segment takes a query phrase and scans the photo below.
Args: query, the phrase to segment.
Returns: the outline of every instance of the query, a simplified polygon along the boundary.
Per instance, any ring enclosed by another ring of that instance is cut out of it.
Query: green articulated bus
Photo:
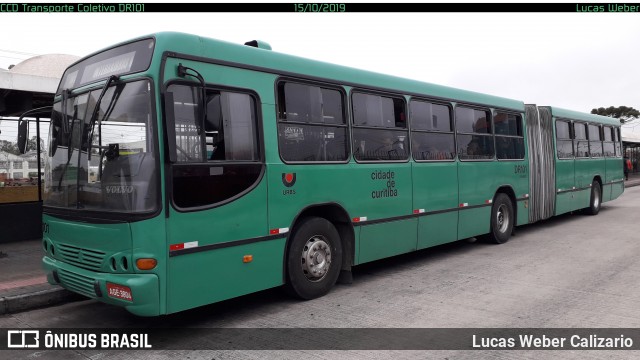
[[[281,285],[294,295],[307,300],[325,295],[338,280],[350,282],[352,266],[475,236],[496,243],[506,243],[515,227],[580,209],[595,215],[603,202],[615,199],[624,191],[619,123],[614,119],[550,107],[540,107],[513,100],[364,71],[277,53],[265,42],[253,41],[241,45],[180,33],[159,33],[122,43],[84,58],[66,69],[54,99],[45,172],[43,230],[44,264],[49,282],[142,316],[169,314]]]

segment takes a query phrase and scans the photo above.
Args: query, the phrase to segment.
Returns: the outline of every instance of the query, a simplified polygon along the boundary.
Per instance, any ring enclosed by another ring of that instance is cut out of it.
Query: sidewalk
[[[59,286],[53,286],[47,283],[46,277],[41,265],[41,260],[44,254],[41,240],[35,240],[4,243],[0,243],[0,314],[13,313],[27,310],[39,307],[48,306],[77,299],[82,299],[82,297],[66,290]]]
[[[59,286],[53,286],[47,283],[45,274],[41,266],[41,260],[44,253],[41,240],[33,240],[9,243],[0,243],[0,315],[28,310],[39,307],[49,306],[65,302],[86,299],[82,296],[68,291]],[[625,187],[640,186],[640,172],[629,175],[629,180],[625,182]]]

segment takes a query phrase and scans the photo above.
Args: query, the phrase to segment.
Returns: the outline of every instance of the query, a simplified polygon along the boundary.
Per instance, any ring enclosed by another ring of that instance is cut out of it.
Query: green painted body
[[[483,106],[489,109],[507,109],[524,117],[524,104],[518,101],[383,75],[295,57],[270,51],[177,33],[155,34],[156,47],[150,67],[146,72],[122,78],[143,76],[153,79],[160,155],[161,203],[155,218],[116,224],[82,223],[44,215],[49,228],[43,239],[56,247],[65,244],[106,253],[100,267],[92,271],[77,267],[57,255],[46,253],[44,265],[52,284],[57,283],[51,272],[70,272],[84,280],[62,279],[62,286],[111,304],[123,306],[137,315],[150,316],[172,313],[281,285],[285,282],[287,242],[298,221],[312,210],[315,216],[331,210],[344,216],[340,222],[351,231],[341,240],[352,244],[346,267],[488,233],[493,199],[500,190],[513,198],[517,226],[528,223],[529,170],[527,153],[522,161],[453,161],[357,163],[351,155],[345,163],[311,164],[286,164],[281,160],[278,149],[275,85],[282,73],[289,77],[320,78],[339,85],[347,95],[355,87],[383,88],[398,94],[412,94]],[[184,212],[170,204],[166,172],[171,167],[165,153],[165,126],[162,91],[171,81],[185,81],[175,72],[179,63],[198,70],[209,85],[250,90],[257,95],[265,164],[264,173],[251,190],[230,202],[210,209]],[[596,168],[602,168],[605,181],[622,178],[618,158],[588,161],[558,161],[558,189],[590,183]],[[92,294],[91,290],[96,280],[105,295],[107,281],[127,286],[132,290],[133,302]],[[558,214],[589,205],[588,195],[572,193],[557,199]],[[170,256],[170,245],[193,242],[210,250]],[[152,270],[138,270],[133,263],[140,258],[155,258],[159,264]],[[268,237],[273,229],[287,229],[283,233],[261,241],[223,246],[229,242]],[[608,184],[604,189],[604,201],[620,196],[622,189]],[[111,269],[109,260],[113,255],[118,263],[123,256],[128,259],[128,269]],[[282,178],[284,173],[296,173],[296,183],[290,187],[284,186]],[[252,262],[243,262],[246,255],[253,256]],[[402,95],[408,101],[411,95]]]
[[[558,159],[557,152],[555,156],[556,166],[556,216],[565,213],[589,207],[591,198],[591,186],[597,181],[602,188],[602,202],[613,200],[620,196],[624,192],[622,157],[619,153],[613,157]],[[554,107],[550,107],[554,120],[554,135],[555,133],[555,120],[559,119],[581,121],[613,126],[620,126],[618,120],[591,114],[586,114]]]

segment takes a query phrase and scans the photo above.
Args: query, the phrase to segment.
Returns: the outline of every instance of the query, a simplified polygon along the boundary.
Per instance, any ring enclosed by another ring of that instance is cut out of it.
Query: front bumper
[[[125,274],[103,273],[90,271],[44,256],[43,261],[43,266],[46,272],[48,282],[53,285],[60,285],[70,291],[110,304],[124,307],[133,314],[141,316],[156,316],[160,314],[159,287],[159,281],[156,274]],[[106,286],[107,282],[125,286],[131,288],[132,301],[109,297]]]

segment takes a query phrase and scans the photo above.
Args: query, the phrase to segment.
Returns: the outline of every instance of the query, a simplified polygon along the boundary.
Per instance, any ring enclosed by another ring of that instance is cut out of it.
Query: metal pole
[[[41,176],[41,157],[40,136],[40,117],[36,116],[37,137],[36,142],[37,155],[38,177],[38,202],[42,202]]]

